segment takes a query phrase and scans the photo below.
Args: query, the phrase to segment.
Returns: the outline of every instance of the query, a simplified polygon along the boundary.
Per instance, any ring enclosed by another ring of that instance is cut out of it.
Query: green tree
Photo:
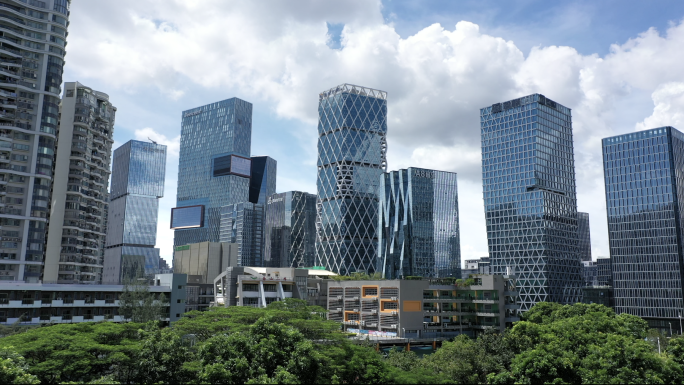
[[[14,351],[12,346],[0,348],[0,384],[39,384],[40,382],[36,376],[28,373],[28,366],[23,357]]]
[[[318,377],[320,359],[312,344],[297,329],[273,322],[268,318],[261,318],[245,333],[236,333],[212,337],[200,346],[198,354],[201,365],[199,376],[200,382],[213,384],[228,383],[246,383],[251,381],[255,383],[315,383]]]
[[[168,301],[163,293],[158,296],[149,291],[149,286],[138,283],[126,284],[120,296],[119,303],[119,312],[125,320],[137,323],[146,323],[150,321],[158,321],[165,318],[165,303]]]
[[[194,359],[194,355],[180,335],[170,328],[159,328],[151,323],[146,330],[141,331],[142,340],[136,357],[137,383],[188,383],[194,378],[192,363]]]
[[[0,339],[0,347],[14,346],[17,352],[25,358],[29,373],[38,377],[41,383],[82,382],[94,381],[106,375],[113,375],[117,381],[127,382],[132,378],[134,369],[133,362],[139,348],[138,331],[141,325],[132,323],[120,324],[109,322],[87,323],[53,325],[29,330],[25,332]]]

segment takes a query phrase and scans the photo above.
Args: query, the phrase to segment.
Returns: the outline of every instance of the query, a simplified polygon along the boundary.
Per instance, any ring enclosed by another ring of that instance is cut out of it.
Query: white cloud
[[[487,248],[482,242],[484,217],[481,206],[479,107],[539,91],[573,109],[574,135],[579,209],[591,213],[595,253],[608,254],[600,143],[602,137],[655,126],[682,125],[684,106],[684,71],[680,68],[684,58],[684,24],[675,24],[662,36],[653,28],[620,45],[613,45],[608,56],[581,55],[573,47],[534,47],[526,57],[513,41],[481,33],[477,25],[463,20],[453,27],[434,24],[402,39],[391,24],[383,22],[379,0],[323,2],[313,0],[248,2],[167,0],[146,2],[123,0],[115,2],[77,2],[72,8],[68,64],[80,77],[104,79],[109,85],[134,95],[139,89],[156,87],[171,100],[188,98],[186,81],[210,89],[235,89],[241,97],[266,103],[281,119],[295,119],[308,127],[295,137],[308,138],[315,134],[318,92],[346,81],[389,91],[389,156],[391,169],[413,165],[456,171],[462,183],[461,206],[468,205],[468,215],[462,215],[462,238],[481,242],[463,249],[464,258],[477,257]],[[621,120],[628,97],[640,93],[652,94],[655,107],[651,116],[641,116],[627,123]],[[178,131],[166,135],[149,128],[136,131],[135,138],[150,138],[169,145],[169,153],[178,152]],[[326,22],[344,25],[340,49],[329,48]],[[301,181],[287,180],[287,186],[311,186],[315,181],[315,167],[303,163],[312,175],[300,175]]]

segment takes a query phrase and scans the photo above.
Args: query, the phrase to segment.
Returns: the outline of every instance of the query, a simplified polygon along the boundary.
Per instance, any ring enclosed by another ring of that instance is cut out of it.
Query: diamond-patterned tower
[[[317,207],[316,233],[316,264],[343,275],[359,271],[375,273],[375,259],[377,254],[378,190],[381,175],[386,171],[387,92],[348,84],[344,84],[323,92],[319,96]]]
[[[539,94],[534,94],[481,109],[481,124],[483,189],[489,250],[493,274],[515,273],[519,290],[521,311],[529,310],[535,303],[544,301],[571,304],[581,301],[582,270],[578,242],[578,218],[576,196],[571,110]]]

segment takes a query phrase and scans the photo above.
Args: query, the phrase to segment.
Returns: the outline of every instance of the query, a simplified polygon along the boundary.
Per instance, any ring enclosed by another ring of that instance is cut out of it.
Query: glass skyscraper
[[[571,304],[581,301],[582,270],[578,244],[578,216],[577,212],[571,110],[539,94],[535,94],[480,109],[482,150],[483,189],[489,250],[493,274],[516,273],[521,310],[526,311],[536,303],[544,301]]]
[[[378,230],[379,230],[378,269],[386,279],[395,279],[410,276],[435,277],[460,277],[460,248],[457,174],[450,172],[412,168],[385,173],[381,176],[380,189],[380,208]]]
[[[681,172],[684,167],[684,134],[672,127],[662,127],[608,138],[602,140],[606,198],[613,283],[616,312],[632,314],[647,319],[651,327],[668,329],[667,321],[676,319],[683,310],[682,270],[684,228],[681,223],[684,213],[684,183]]]
[[[220,242],[227,242],[237,244],[238,255],[237,256],[238,266],[260,267],[264,267],[264,223],[265,209],[264,204],[256,204],[248,202],[244,202],[221,207],[220,232]]]
[[[252,203],[265,204],[267,198],[271,195],[276,193],[276,184],[277,162],[275,159],[267,156],[251,156],[252,166],[251,179],[250,184],[249,201]]]
[[[314,266],[315,261],[316,219],[316,195],[297,191],[272,195],[267,199],[265,229],[265,267],[290,267],[301,268]]]
[[[118,284],[156,274],[159,268],[159,249],[154,247],[156,243],[158,216],[158,198],[163,198],[166,166],[166,146],[154,143],[131,140],[114,151],[112,173],[112,180],[108,218],[108,229],[104,262],[103,284]]]
[[[597,275],[598,285],[603,286],[612,286],[612,269],[611,262],[610,258],[603,257],[598,257],[596,262],[597,264]]]
[[[203,209],[203,223],[183,223],[175,228],[174,246],[190,244],[208,241],[219,242],[221,207],[237,203],[249,201],[251,166],[250,152],[251,142],[252,104],[236,98],[226,100],[191,109],[183,112],[182,119],[177,196],[177,207],[197,206]]]
[[[590,227],[589,214],[582,212],[578,212],[578,233],[579,247],[580,257],[581,261],[592,261],[591,248],[591,242]]]
[[[377,238],[378,188],[381,174],[386,171],[387,97],[386,92],[348,84],[344,84],[319,94],[317,210],[316,264],[343,275],[359,271],[375,273],[378,243]]]

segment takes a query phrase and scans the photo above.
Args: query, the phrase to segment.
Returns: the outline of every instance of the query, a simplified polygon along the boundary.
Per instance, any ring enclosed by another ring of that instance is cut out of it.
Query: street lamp
[[[678,315],[679,320],[680,324],[680,335],[682,335],[682,318],[681,311]]]

